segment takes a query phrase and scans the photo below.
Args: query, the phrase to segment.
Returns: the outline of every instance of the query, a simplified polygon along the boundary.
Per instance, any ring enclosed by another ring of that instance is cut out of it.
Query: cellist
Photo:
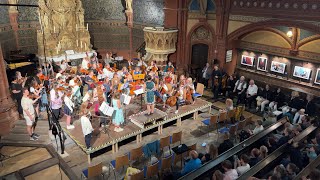
[[[185,87],[186,95],[186,99],[187,101],[191,101],[192,100],[192,102],[189,102],[193,104],[194,104],[195,100],[194,96],[195,90],[194,84],[193,83],[192,78],[187,78]]]

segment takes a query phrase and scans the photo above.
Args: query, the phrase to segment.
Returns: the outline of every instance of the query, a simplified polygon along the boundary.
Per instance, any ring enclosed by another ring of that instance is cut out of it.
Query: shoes
[[[37,141],[38,140],[35,136],[31,136],[30,139],[32,141]]]
[[[87,148],[87,152],[90,152],[92,149],[92,147],[88,147],[90,148]]]
[[[75,126],[73,125],[67,125],[67,129],[70,130],[75,128]]]
[[[178,112],[178,110],[177,110],[173,113],[177,114]]]
[[[150,116],[150,114],[148,113],[146,113],[145,116]]]
[[[32,136],[32,137],[36,137],[34,138],[39,139],[40,135],[36,134],[37,133],[33,133]]]
[[[123,128],[117,127],[113,130],[116,132],[120,132],[124,130]]]

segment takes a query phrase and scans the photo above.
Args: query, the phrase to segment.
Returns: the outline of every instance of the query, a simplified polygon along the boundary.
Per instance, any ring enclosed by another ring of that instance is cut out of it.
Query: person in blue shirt
[[[189,152],[189,155],[191,158],[185,165],[182,171],[181,172],[181,176],[182,176],[194,170],[199,168],[202,164],[200,159],[198,157],[198,153],[194,150],[193,150]]]

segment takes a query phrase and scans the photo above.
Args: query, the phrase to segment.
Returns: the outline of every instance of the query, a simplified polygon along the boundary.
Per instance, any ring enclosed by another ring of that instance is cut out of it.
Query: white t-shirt
[[[24,111],[28,111],[33,117],[35,113],[35,112],[33,104],[33,100],[29,99],[31,98],[22,97],[21,101],[21,105],[23,109],[23,114],[26,119],[26,117],[29,118],[26,112]]]
[[[242,90],[246,88],[247,86],[246,82],[242,82],[239,80],[238,80],[235,85],[235,86],[237,89],[238,90],[242,91]],[[243,89],[242,88],[243,85]],[[244,83],[245,84],[243,84],[243,83]]]
[[[76,85],[74,79],[71,79],[69,82],[69,86],[75,86]]]
[[[240,166],[236,168],[237,172],[239,176],[241,175],[250,169],[250,165],[249,164],[245,164],[247,165]]]
[[[236,170],[234,169],[230,169],[229,171],[225,172],[223,180],[236,180],[238,178],[238,174]]]
[[[264,130],[264,127],[262,125],[258,127],[255,127],[254,131],[253,129],[253,134],[256,134]]]
[[[67,65],[65,64],[61,64],[60,67],[64,72],[67,68]]]
[[[85,136],[93,132],[94,128],[93,130],[90,120],[85,116],[82,116],[80,120],[81,120],[81,124],[83,135]]]
[[[88,69],[88,65],[89,63],[87,60],[83,59],[82,62],[81,66],[83,70],[84,69]]]
[[[253,85],[249,85],[247,90],[247,94],[252,95],[257,94],[258,88],[255,84]]]

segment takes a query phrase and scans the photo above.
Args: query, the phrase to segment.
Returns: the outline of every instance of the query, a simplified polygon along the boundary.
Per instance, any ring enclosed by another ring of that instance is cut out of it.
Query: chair
[[[170,172],[172,169],[172,155],[169,156],[165,158],[162,158],[161,167],[161,173],[164,172],[164,171],[169,169]]]
[[[189,146],[188,147],[189,150],[187,151],[187,155],[185,156],[189,156],[190,151],[195,150],[196,152],[196,149],[197,143],[195,143]]]
[[[143,153],[142,146],[139,147],[134,149],[133,148],[130,152],[130,163],[134,162],[132,161],[136,161],[139,160],[143,155]]]
[[[132,175],[130,175],[130,180],[143,180],[144,178],[144,172],[142,169],[140,172]]]
[[[172,141],[171,144],[175,144],[175,143],[179,142],[179,146],[181,143],[182,135],[182,131],[180,131],[176,133],[173,133],[172,137]]]
[[[231,123],[233,121],[231,120],[235,118],[235,109],[231,109],[233,110],[229,110],[227,113],[227,121],[228,119]]]
[[[252,128],[251,125],[254,124],[253,119],[252,121],[252,116],[249,117],[245,119],[246,121],[246,126],[250,126],[250,128]]]
[[[225,111],[221,111],[219,114],[219,123],[223,123],[222,122],[226,123],[227,117],[227,112]]]
[[[211,127],[209,126],[215,126],[215,127],[218,131],[218,116],[217,114],[215,115],[210,116],[210,119],[206,119],[202,121],[203,124],[209,128]],[[209,132],[208,130],[208,134],[209,136]]]
[[[103,175],[102,170],[102,163],[100,163],[93,166],[90,166],[86,169],[82,170],[81,179],[86,178],[88,178],[86,179],[96,177],[100,175],[104,176]]]
[[[161,149],[163,153],[164,148],[167,147],[168,147],[170,151],[170,136],[166,136],[168,137],[161,138],[160,141],[160,151]]]
[[[182,162],[182,154],[174,154],[174,160],[173,164],[176,165],[177,162]]]
[[[196,97],[197,98],[202,96],[204,92],[204,85],[201,83],[197,83],[196,92],[194,93],[194,97]]]
[[[129,166],[129,159],[128,154],[125,154],[125,155],[117,157],[116,156],[115,169],[118,170],[121,168],[124,168],[125,166]]]
[[[159,178],[158,173],[158,168],[159,160],[158,162],[154,163],[156,164],[150,165],[147,167],[147,171],[146,175],[148,175],[145,177],[149,178],[152,177],[157,176],[157,178]]]
[[[218,130],[218,137],[219,139],[219,135],[222,134],[223,134],[227,132],[231,135],[235,136],[237,131],[237,124],[233,124],[235,125],[231,125],[230,127],[224,127]]]

